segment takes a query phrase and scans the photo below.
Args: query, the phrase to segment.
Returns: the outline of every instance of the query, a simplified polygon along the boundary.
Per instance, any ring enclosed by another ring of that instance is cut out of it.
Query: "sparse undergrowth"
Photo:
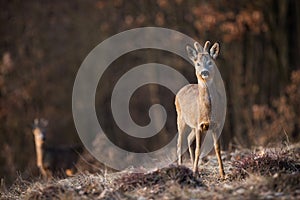
[[[218,165],[214,155],[209,156],[206,162],[201,164],[200,169],[200,174],[195,176],[192,172],[188,163],[187,167],[174,165],[148,173],[132,173],[128,171],[106,174],[102,172],[92,174],[88,173],[80,173],[73,177],[65,179],[57,179],[50,181],[46,181],[38,180],[30,183],[20,179],[8,190],[2,189],[1,194],[1,199],[162,199],[197,199],[201,198],[220,199],[300,199],[300,144],[280,149],[237,150],[231,153],[223,152],[223,158],[227,175],[225,180],[220,179],[218,173]]]
[[[162,191],[166,189],[166,185],[168,182],[172,182],[181,186],[182,187],[187,186],[196,188],[197,187],[204,186],[200,178],[195,176],[192,171],[188,168],[183,166],[177,166],[173,165],[166,168],[160,169],[153,172],[144,174],[145,173],[134,173],[126,174],[117,179],[117,182],[121,183],[119,188],[123,191],[132,191],[137,188],[152,187],[157,187]],[[160,190],[157,191],[160,192]]]
[[[290,150],[284,150],[278,151],[270,149],[244,155],[241,159],[235,159],[233,163],[234,169],[232,174],[232,178],[245,178],[250,174],[254,174],[262,176],[270,176],[278,174],[288,174],[299,173],[300,171],[299,153],[300,149],[296,149]]]

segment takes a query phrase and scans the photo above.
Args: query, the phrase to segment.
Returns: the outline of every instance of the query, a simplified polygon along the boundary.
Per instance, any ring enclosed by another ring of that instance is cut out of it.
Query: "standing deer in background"
[[[198,172],[198,165],[200,153],[201,138],[208,130],[210,126],[213,130],[213,136],[215,151],[218,159],[220,176],[224,178],[224,171],[220,151],[220,145],[214,126],[217,126],[211,120],[212,105],[210,93],[214,87],[209,87],[213,84],[216,66],[212,59],[216,59],[219,53],[219,44],[215,43],[209,50],[210,42],[206,41],[203,49],[196,41],[194,44],[195,49],[188,45],[186,48],[189,59],[193,61],[198,82],[198,84],[190,84],[183,87],[176,95],[175,103],[177,114],[178,138],[177,148],[178,164],[182,164],[182,154],[181,149],[182,143],[182,139],[186,125],[187,125],[192,129],[188,137],[188,143],[189,151],[194,172]],[[196,145],[195,154],[194,156],[191,146],[196,137]]]
[[[41,119],[42,120],[36,119],[34,121],[33,132],[35,143],[36,153],[37,165],[40,171],[44,178],[48,179],[55,175],[63,175],[72,176],[76,171],[75,165],[78,159],[79,155],[83,150],[81,146],[73,147],[49,147],[45,142],[45,129],[48,123],[47,120]]]

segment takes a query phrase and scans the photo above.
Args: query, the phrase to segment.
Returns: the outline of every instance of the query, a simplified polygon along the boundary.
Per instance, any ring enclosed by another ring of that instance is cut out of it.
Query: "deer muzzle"
[[[203,70],[203,72],[202,70],[200,74],[203,79],[207,79],[208,78],[210,74],[209,71],[205,70]]]

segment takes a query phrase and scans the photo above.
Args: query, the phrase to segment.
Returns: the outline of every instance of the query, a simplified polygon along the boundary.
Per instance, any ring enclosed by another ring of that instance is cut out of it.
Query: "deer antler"
[[[203,51],[206,52],[208,52],[208,48],[210,45],[211,44],[210,41],[206,41],[204,47]]]

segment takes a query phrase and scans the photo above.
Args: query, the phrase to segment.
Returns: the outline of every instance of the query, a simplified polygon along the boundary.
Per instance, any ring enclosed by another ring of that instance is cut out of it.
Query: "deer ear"
[[[41,119],[41,122],[44,127],[46,127],[48,124],[48,120],[44,119]]]
[[[195,49],[188,45],[187,44],[186,49],[187,53],[190,60],[195,61],[197,58],[197,53]]]
[[[210,56],[214,59],[216,59],[218,57],[219,53],[219,43],[213,43],[215,44],[211,47],[210,52]]]
[[[39,123],[39,120],[40,119],[36,118],[34,120],[34,124],[36,127]]]
[[[195,42],[194,45],[195,48],[198,53],[199,53],[203,52],[203,48],[201,46],[198,42]]]

